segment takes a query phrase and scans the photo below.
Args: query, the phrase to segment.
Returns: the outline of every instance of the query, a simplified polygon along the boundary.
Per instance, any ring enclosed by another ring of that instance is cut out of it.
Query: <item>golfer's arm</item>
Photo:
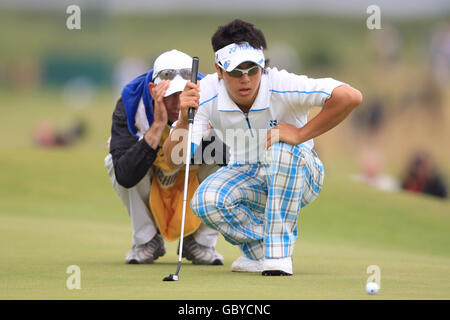
[[[297,133],[299,144],[321,135],[333,128],[343,121],[356,107],[362,103],[362,96],[361,92],[347,85],[341,85],[333,90],[331,97],[324,104],[321,111],[310,121],[304,126],[298,129]]]
[[[188,123],[182,123],[179,120],[169,136],[165,141],[163,145],[163,150],[165,157],[165,162],[171,169],[175,169],[183,165],[185,161],[185,150],[187,149],[188,131]]]

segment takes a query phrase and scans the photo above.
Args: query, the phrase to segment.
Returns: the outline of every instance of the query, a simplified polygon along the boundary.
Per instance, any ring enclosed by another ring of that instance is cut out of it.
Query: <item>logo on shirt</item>
[[[267,121],[269,122],[269,127],[272,128],[278,125],[278,120],[271,120]]]

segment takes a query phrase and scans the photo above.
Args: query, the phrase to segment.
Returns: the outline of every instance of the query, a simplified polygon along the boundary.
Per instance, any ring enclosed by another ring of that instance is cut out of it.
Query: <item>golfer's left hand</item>
[[[265,149],[267,149],[273,144],[280,141],[293,145],[296,145],[300,143],[298,137],[299,128],[293,125],[281,121],[279,124],[267,132],[265,143]]]

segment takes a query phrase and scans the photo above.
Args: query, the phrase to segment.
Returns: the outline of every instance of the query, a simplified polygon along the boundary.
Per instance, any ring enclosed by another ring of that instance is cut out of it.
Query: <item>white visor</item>
[[[180,51],[173,49],[162,54],[155,60],[153,68],[153,77],[152,79],[156,86],[158,84],[162,81],[157,75],[163,70],[168,69],[175,69],[177,70],[189,68],[187,69],[191,69],[192,65],[192,57]],[[184,79],[178,74],[171,80],[170,79],[170,84],[164,96],[165,97],[177,92],[183,91],[188,81]]]
[[[246,42],[238,44],[234,43],[222,48],[215,52],[215,62],[223,69],[229,73],[242,63],[245,62],[252,62],[264,69],[265,64],[265,59],[264,54],[262,49],[256,49],[251,46]]]

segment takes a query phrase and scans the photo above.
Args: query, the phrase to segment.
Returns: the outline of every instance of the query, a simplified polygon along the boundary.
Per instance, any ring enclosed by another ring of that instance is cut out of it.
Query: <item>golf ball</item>
[[[379,287],[377,283],[375,282],[368,282],[366,286],[366,292],[371,295],[377,294],[379,290]]]

